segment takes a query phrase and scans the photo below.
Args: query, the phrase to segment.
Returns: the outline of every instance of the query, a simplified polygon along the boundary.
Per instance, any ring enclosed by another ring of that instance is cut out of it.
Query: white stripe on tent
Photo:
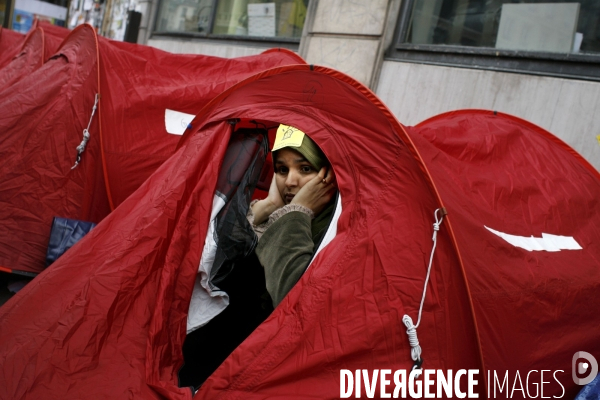
[[[512,235],[497,231],[484,225],[486,229],[503,239],[507,242],[516,247],[522,248],[528,251],[542,251],[555,252],[563,250],[582,250],[582,247],[577,243],[573,237],[548,234],[543,232],[541,238],[520,236]]]

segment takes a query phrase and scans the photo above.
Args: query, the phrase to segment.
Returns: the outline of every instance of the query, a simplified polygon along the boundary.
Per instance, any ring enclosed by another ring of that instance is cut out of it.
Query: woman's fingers
[[[325,183],[325,179],[327,171],[328,170],[324,167],[322,167],[319,171],[317,175],[313,180],[314,183],[316,184],[321,183]]]
[[[283,206],[284,202],[279,192],[276,181],[276,175],[274,174],[272,179],[267,198],[273,205],[274,206],[278,208]]]
[[[327,182],[331,184],[335,184],[336,182],[336,177],[334,172],[332,168],[331,167],[328,171],[326,178],[325,178]]]
[[[322,179],[325,178],[328,172],[326,167],[322,167],[319,171],[318,176],[319,177]]]
[[[318,173],[309,183],[316,188],[320,185],[326,183],[326,182],[325,178],[327,173],[327,169],[328,168],[324,167],[320,169]]]
[[[324,184],[325,185],[335,185],[336,181],[335,174],[331,168],[330,168],[328,169],[327,170],[326,175],[322,178],[320,183]],[[319,172],[319,176],[324,169],[327,169],[324,167]]]

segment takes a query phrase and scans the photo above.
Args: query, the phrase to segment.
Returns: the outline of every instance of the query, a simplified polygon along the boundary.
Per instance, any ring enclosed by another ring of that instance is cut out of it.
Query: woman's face
[[[317,175],[319,171],[308,162],[302,154],[290,148],[284,148],[276,152],[275,163],[276,184],[279,192],[285,204],[290,204],[293,198],[303,186]]]

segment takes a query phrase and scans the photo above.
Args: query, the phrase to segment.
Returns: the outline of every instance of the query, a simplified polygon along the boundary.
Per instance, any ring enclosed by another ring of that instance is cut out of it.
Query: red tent
[[[20,50],[16,56],[5,66],[0,71],[0,90],[4,91],[9,87],[42,66],[45,61],[57,50],[61,40],[55,37],[47,35],[42,28],[34,28],[28,33]]]
[[[51,55],[53,55],[66,35],[69,31],[66,29],[54,26],[46,22],[41,24],[37,19],[32,28],[26,36],[14,31],[0,28],[0,90],[2,90],[19,80],[41,66]],[[46,31],[48,28],[51,32],[50,34]],[[61,32],[62,36],[55,36]]]
[[[44,62],[54,55],[63,41],[68,35],[71,31],[65,28],[57,26],[45,21],[41,21],[38,19],[36,19],[32,30],[35,29],[41,29],[44,33],[45,44],[44,49]]]
[[[42,66],[44,59],[44,32],[40,29],[33,29],[27,36],[20,50],[19,54],[4,67],[0,71],[0,88],[5,89]]]
[[[43,270],[51,223],[54,216],[98,222],[125,199],[173,153],[181,136],[168,133],[165,128],[166,108],[193,115],[212,98],[233,84],[259,71],[279,65],[303,63],[302,59],[290,51],[282,49],[269,50],[259,55],[234,59],[189,55],[176,55],[143,46],[114,42],[98,37],[90,25],[82,25],[69,34],[54,57],[42,66],[39,51],[28,65],[32,65],[30,74],[24,76],[19,72],[19,91],[8,87],[0,90],[0,176],[0,268],[10,271],[25,271],[37,273]],[[77,167],[73,169],[85,128],[89,130],[90,139]],[[34,52],[27,52],[11,64],[30,59]],[[29,43],[41,35],[38,27],[30,35]]]
[[[65,39],[69,34],[71,30],[66,28],[49,23],[49,22],[36,19],[33,27],[42,28],[47,36],[51,36],[61,41]]]
[[[335,398],[340,396],[340,370],[364,369],[372,377],[375,369],[408,370],[414,365],[402,318],[406,313],[416,321],[431,250],[434,210],[445,207],[448,213],[440,228],[418,334],[426,369],[478,369],[478,398],[486,398],[486,371],[510,372],[511,386],[516,372],[539,370],[564,371],[545,378],[544,395],[571,398],[578,389],[571,379],[570,357],[581,349],[600,357],[597,331],[600,287],[598,205],[600,178],[597,172],[556,138],[529,123],[502,114],[468,111],[440,116],[407,131],[368,89],[343,74],[321,67],[299,65],[271,69],[237,84],[214,99],[197,115],[177,150],[143,185],[81,241],[0,309],[1,398],[59,399],[124,397],[190,399],[192,391],[177,386],[188,308],[211,217],[213,196],[233,125],[259,121],[284,122],[308,132],[326,154],[334,167],[340,188],[341,208],[334,239],[317,255],[302,278],[272,314],[220,366],[193,397],[202,399]]]
[[[16,55],[17,57],[19,51],[22,46],[25,39],[25,35],[2,27],[0,25],[0,69],[7,65]]]

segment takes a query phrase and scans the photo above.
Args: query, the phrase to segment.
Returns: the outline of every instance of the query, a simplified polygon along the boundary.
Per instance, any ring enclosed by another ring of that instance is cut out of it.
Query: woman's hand
[[[307,207],[313,211],[316,217],[322,211],[331,200],[337,188],[335,175],[332,169],[323,167],[319,172],[316,177],[305,184],[292,199],[291,204],[298,204]]]
[[[276,210],[284,206],[284,202],[278,190],[276,182],[276,174],[274,174],[272,180],[269,190],[268,195],[266,198],[255,203],[252,208],[252,211],[254,215],[254,225],[258,225],[267,220],[271,214]]]

